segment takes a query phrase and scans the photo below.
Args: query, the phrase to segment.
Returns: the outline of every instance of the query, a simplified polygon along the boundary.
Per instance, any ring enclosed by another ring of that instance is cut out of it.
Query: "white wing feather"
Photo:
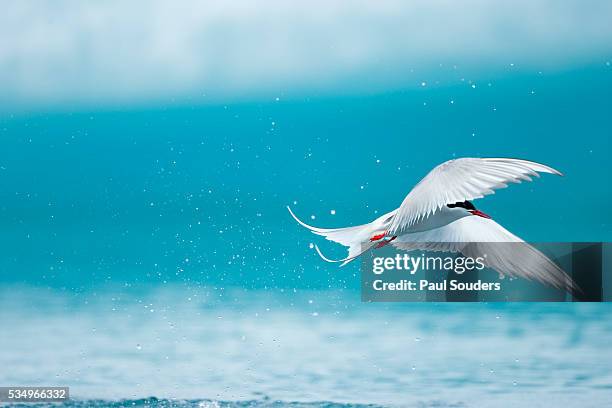
[[[462,158],[448,161],[436,167],[415,186],[406,197],[399,208],[390,227],[390,233],[397,235],[419,221],[432,215],[444,205],[480,198],[493,193],[495,189],[505,188],[509,182],[518,183],[532,180],[530,176],[535,176],[539,177],[538,172],[549,173],[561,175],[557,170],[539,163],[517,159],[495,158]]]

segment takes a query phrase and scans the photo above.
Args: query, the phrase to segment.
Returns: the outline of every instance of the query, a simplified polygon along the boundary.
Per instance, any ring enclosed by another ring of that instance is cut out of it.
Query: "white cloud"
[[[490,64],[511,62],[542,67],[565,67],[600,58],[605,59],[612,48],[612,1],[487,1],[342,1],[338,0],[293,2],[282,0],[260,1],[206,1],[188,0],[112,1],[94,2],[59,0],[43,2],[19,0],[4,4],[0,20],[0,85],[5,105],[110,104],[206,96],[213,99],[250,98],[269,93],[298,91],[302,89],[332,90],[344,87],[348,90],[392,89],[406,84],[409,70],[446,63],[486,67]]]

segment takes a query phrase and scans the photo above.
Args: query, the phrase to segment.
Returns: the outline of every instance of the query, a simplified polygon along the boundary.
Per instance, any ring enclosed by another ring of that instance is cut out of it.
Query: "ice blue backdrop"
[[[4,115],[0,120],[2,147],[0,151],[0,241],[5,255],[0,259],[0,280],[72,288],[107,282],[145,282],[184,281],[252,287],[356,287],[356,264],[342,270],[320,262],[308,245],[318,239],[295,225],[284,208],[290,203],[298,214],[319,226],[343,226],[365,222],[396,207],[413,185],[433,166],[450,158],[466,156],[496,156],[525,158],[549,164],[566,174],[563,178],[546,175],[533,183],[514,185],[476,204],[518,235],[530,241],[590,241],[611,239],[612,163],[609,158],[612,133],[612,67],[604,62],[551,73],[511,66],[485,76],[442,67],[427,73],[429,80],[420,87],[379,94],[355,96],[310,95],[222,105],[205,105],[196,100],[150,108],[74,109]],[[329,253],[340,256],[343,250],[331,244],[324,246]]]

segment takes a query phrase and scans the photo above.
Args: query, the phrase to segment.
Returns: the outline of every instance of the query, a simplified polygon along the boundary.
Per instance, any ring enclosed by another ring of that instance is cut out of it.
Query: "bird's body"
[[[295,220],[315,234],[348,247],[348,256],[340,260],[327,259],[315,245],[318,254],[327,262],[339,262],[344,265],[370,249],[391,244],[400,249],[460,252],[467,256],[478,256],[486,253],[487,265],[501,274],[537,280],[555,287],[574,291],[576,286],[566,273],[539,251],[508,231],[484,213],[476,209],[470,201],[494,193],[494,189],[503,188],[510,182],[531,181],[532,176],[539,176],[538,172],[562,175],[558,171],[541,164],[524,160],[495,158],[491,159],[464,158],[448,161],[436,167],[413,188],[399,207],[367,224],[346,228],[326,229],[314,227],[304,223],[288,208]]]

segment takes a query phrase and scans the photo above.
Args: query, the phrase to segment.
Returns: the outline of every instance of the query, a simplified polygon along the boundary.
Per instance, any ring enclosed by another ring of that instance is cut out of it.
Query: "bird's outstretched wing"
[[[468,216],[450,223],[442,227],[426,231],[402,235],[392,242],[395,247],[405,250],[419,250],[453,252],[460,252],[465,256],[475,259],[479,257],[483,258],[485,266],[495,270],[504,276],[517,277],[537,281],[573,293],[580,291],[573,281],[563,270],[540,251],[513,234],[491,219],[475,216]]]
[[[460,158],[443,163],[432,170],[413,188],[403,201],[396,214],[390,228],[390,233],[397,235],[419,221],[433,214],[445,205],[480,198],[486,195],[493,194],[495,189],[505,188],[509,182],[519,183],[524,180],[531,181],[531,176],[539,176],[538,172],[549,173],[561,175],[557,170],[539,163],[519,159],[497,158]]]

